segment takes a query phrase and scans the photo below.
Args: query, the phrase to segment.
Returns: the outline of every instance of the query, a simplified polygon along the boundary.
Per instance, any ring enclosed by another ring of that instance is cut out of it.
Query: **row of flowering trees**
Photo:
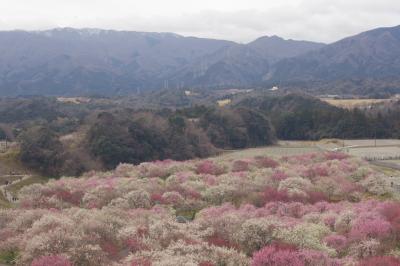
[[[141,164],[137,166],[123,164],[113,171],[104,173],[90,172],[79,178],[64,178],[50,181],[46,184],[37,184],[21,189],[18,209],[0,210],[0,254],[15,254],[16,265],[130,265],[134,266],[151,265],[250,265],[254,266],[275,265],[303,265],[307,266],[332,265],[400,265],[400,205],[396,189],[398,181],[374,171],[366,162],[338,153],[316,153],[280,158],[258,157],[240,160],[214,159],[179,162],[173,161],[163,161]]]

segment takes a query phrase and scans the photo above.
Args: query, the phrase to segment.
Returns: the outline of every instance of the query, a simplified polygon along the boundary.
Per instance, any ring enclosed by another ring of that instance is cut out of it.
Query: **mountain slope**
[[[396,78],[400,73],[400,26],[389,28],[381,28],[365,32],[355,36],[347,38],[314,51],[292,58],[283,60],[276,64],[271,72],[267,76],[267,80],[292,81],[331,81],[351,79],[389,79]]]
[[[258,39],[246,45],[240,44],[225,47],[213,53],[202,58],[191,66],[179,71],[174,78],[189,86],[206,86],[210,87],[223,86],[242,86],[255,85],[261,83],[264,75],[268,72],[273,64],[280,60],[303,54],[321,48],[325,44],[302,41],[286,40],[276,36],[270,37],[266,36]]]
[[[168,33],[149,33],[95,30],[56,29],[42,32],[26,32],[22,31],[8,32],[0,32],[0,52],[3,56],[0,60],[0,86],[1,94],[79,94],[96,92],[113,94],[119,92],[136,91],[136,88],[160,88],[163,78],[184,65],[191,63],[201,57],[224,47],[235,44],[233,42],[198,38],[186,37]]]
[[[263,36],[247,45],[260,54],[265,58],[269,59],[270,63],[274,63],[282,59],[289,58],[301,55],[311,51],[316,50],[325,46],[325,44],[306,41],[286,40],[277,36]]]
[[[231,86],[248,86],[260,83],[272,64],[278,60],[300,54],[310,50],[319,48],[322,44],[284,40],[277,37],[267,37],[261,38],[247,45],[239,44],[230,41],[185,37],[170,33],[151,33],[88,29],[79,29],[64,28],[45,31],[30,32],[20,31],[0,32],[0,95],[82,95],[95,94],[122,95],[150,89],[173,88],[185,86],[200,87]]]
[[[209,55],[205,56],[193,64],[184,68],[177,72],[172,80],[179,81],[188,86],[195,87],[204,86],[208,87],[229,86],[244,86],[256,83],[261,81],[264,74],[268,72],[269,68],[269,63],[268,59],[263,57],[248,46],[239,44],[223,48]]]

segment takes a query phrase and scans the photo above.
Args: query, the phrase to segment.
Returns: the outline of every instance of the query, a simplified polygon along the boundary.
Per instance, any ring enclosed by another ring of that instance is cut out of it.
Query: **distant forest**
[[[174,99],[174,94],[163,95],[171,105],[165,106],[155,103],[153,96],[151,104],[146,105],[148,98],[139,99],[121,99],[93,98],[90,102],[77,104],[61,102],[54,98],[39,97],[4,99],[0,99],[0,139],[14,140],[19,143],[19,159],[25,165],[48,176],[78,175],[85,171],[113,169],[120,163],[132,163],[137,164],[141,162],[168,159],[181,160],[206,157],[227,149],[240,149],[274,144],[278,140],[318,140],[324,138],[344,138],[348,139],[367,138],[400,138],[400,104],[363,110],[348,110],[337,108],[310,96],[299,94],[290,94],[276,95],[259,92],[232,98],[232,102],[228,106],[218,107],[213,99],[206,105],[204,99],[196,103],[181,102],[184,97],[178,93],[179,97]],[[161,97],[155,98],[165,103]]]

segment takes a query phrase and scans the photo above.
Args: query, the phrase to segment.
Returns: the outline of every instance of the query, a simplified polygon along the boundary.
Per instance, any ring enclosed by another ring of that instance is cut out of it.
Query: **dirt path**
[[[3,177],[8,177],[12,178],[19,177],[19,179],[11,181],[7,184],[1,185],[0,187],[0,191],[4,196],[7,200],[8,202],[12,203],[17,201],[18,199],[16,196],[11,193],[8,189],[8,187],[12,185],[23,181],[31,177],[30,175],[8,175]]]

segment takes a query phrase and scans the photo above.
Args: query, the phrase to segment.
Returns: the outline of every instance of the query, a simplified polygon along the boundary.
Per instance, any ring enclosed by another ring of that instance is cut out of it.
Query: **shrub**
[[[232,243],[228,240],[221,236],[217,233],[215,233],[212,235],[207,237],[206,240],[208,244],[220,247],[232,248],[239,249],[238,246]]]
[[[51,255],[49,256],[44,256],[37,258],[33,260],[31,266],[72,266],[71,262],[65,257],[60,255]]]
[[[286,189],[278,190],[272,187],[268,187],[264,190],[263,195],[263,199],[265,203],[277,201],[280,202],[300,202],[307,203],[305,202],[314,203],[312,204],[322,201],[328,201],[328,199],[324,194],[324,193],[317,191],[305,191],[304,194],[299,194],[295,193],[290,195]]]
[[[352,240],[358,240],[371,238],[382,239],[389,237],[391,233],[391,227],[390,223],[385,220],[378,218],[368,219],[368,217],[362,217],[357,219],[352,227],[350,232],[350,236]]]
[[[264,190],[263,195],[265,203],[278,201],[279,202],[288,202],[292,200],[291,198],[285,190],[278,191],[278,190],[272,187],[268,187]]]
[[[378,241],[374,239],[369,239],[371,240],[364,240],[360,242],[358,242],[352,246],[350,247],[351,255],[358,258],[366,258],[380,255],[382,252],[382,247],[379,241]]]
[[[232,167],[232,172],[239,172],[248,171],[249,169],[249,163],[245,161],[241,160],[237,160],[233,162]]]
[[[289,177],[285,172],[281,171],[277,170],[279,171],[274,172],[271,177],[272,180],[277,181],[281,181]]]
[[[362,260],[358,265],[359,266],[399,266],[400,264],[400,259],[398,258],[393,257],[389,256],[382,256],[380,257],[373,257]]]
[[[400,204],[398,203],[388,203],[384,204],[382,209],[381,212],[382,214],[391,225],[398,240],[400,240]]]
[[[164,202],[168,204],[171,204],[175,206],[177,206],[183,203],[184,202],[184,198],[182,196],[179,192],[171,191],[173,192],[165,192],[162,196],[163,203]]]
[[[256,165],[261,168],[275,168],[279,166],[279,163],[276,161],[268,157],[256,157]]]
[[[274,240],[274,231],[278,223],[270,219],[260,218],[255,218],[247,220],[243,223],[237,237],[240,244],[241,244],[242,248],[246,253],[251,254],[255,251],[270,243]]]
[[[303,178],[297,177],[290,177],[280,182],[278,190],[283,190],[287,191],[290,195],[299,195],[305,197],[307,191],[310,191],[313,186],[311,182],[308,180]]]
[[[152,265],[150,260],[141,258],[136,259],[135,257],[134,259],[132,259],[130,266],[150,266]]]
[[[143,190],[136,190],[127,194],[126,197],[127,200],[130,208],[149,208],[150,206],[150,197],[149,193]]]
[[[214,266],[216,265],[212,263],[207,261],[202,261],[204,262],[200,262],[198,266]]]
[[[335,262],[330,259],[325,253],[313,250],[309,250],[305,249],[300,251],[300,255],[304,261],[306,266],[336,266]]]
[[[326,153],[325,154],[325,158],[328,160],[343,160],[348,158],[349,156],[348,154],[337,152],[328,152]]]
[[[326,237],[322,240],[327,244],[327,246],[335,249],[338,251],[342,251],[346,248],[347,244],[347,238],[341,235],[330,235]]]
[[[296,249],[289,247],[282,247],[275,245],[265,247],[259,251],[254,253],[251,264],[253,266],[289,266],[287,265],[296,266],[304,266],[305,263],[300,254]]]
[[[210,160],[205,160],[197,164],[196,172],[199,174],[222,175],[221,174],[225,173],[225,171],[224,167],[218,165],[214,162]]]

